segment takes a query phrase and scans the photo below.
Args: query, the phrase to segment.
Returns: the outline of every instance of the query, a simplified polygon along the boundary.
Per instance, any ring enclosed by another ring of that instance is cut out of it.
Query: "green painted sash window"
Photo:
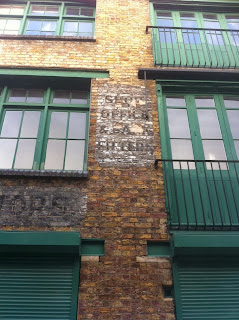
[[[89,93],[84,91],[54,90],[50,88],[46,90],[38,89],[8,88],[6,87],[1,90],[0,105],[0,169],[30,169],[53,170],[86,170],[87,148],[88,125],[89,119]]]
[[[239,66],[239,12],[234,14],[223,14],[200,12],[185,12],[158,10],[153,10],[153,25],[160,27],[159,29],[152,29],[152,36],[153,34],[155,64],[166,65],[199,67],[201,66],[234,68]]]
[[[89,37],[93,37],[94,33],[95,8],[81,6],[75,3],[70,3],[58,2],[54,5],[51,3],[45,3],[28,1],[24,4],[4,4],[0,5],[0,34],[17,35],[23,35],[21,34],[38,36],[42,35],[47,36],[52,36],[57,35],[78,37],[80,36]]]

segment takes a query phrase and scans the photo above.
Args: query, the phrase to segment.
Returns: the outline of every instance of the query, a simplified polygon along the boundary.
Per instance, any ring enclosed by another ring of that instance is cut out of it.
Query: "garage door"
[[[175,259],[173,268],[174,278],[175,301],[177,316],[177,320],[217,320],[221,319],[226,320],[235,320],[239,319],[239,260],[235,257],[229,257],[225,256],[217,257],[209,256],[211,257],[192,257],[182,257],[182,256]]]
[[[34,320],[50,319],[67,320],[72,320],[76,319],[76,306],[72,305],[77,302],[72,297],[78,289],[78,281],[73,280],[78,278],[79,267],[75,267],[78,263],[78,255],[70,253],[57,254],[43,253],[39,254],[27,253],[17,254],[13,253],[9,254],[0,253],[0,319],[5,320],[29,319]]]

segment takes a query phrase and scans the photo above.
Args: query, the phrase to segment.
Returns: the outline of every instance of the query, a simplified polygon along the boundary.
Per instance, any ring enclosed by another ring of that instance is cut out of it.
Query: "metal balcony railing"
[[[217,29],[193,28],[167,27],[146,26],[146,33],[148,34],[151,28],[153,47],[155,61],[155,65],[162,66],[189,67],[220,68],[229,68],[234,69],[239,68],[239,30]]]
[[[162,166],[164,178],[165,195],[169,229],[174,230],[239,230],[239,161],[220,161],[190,160],[164,160],[160,159],[155,162],[155,167]]]

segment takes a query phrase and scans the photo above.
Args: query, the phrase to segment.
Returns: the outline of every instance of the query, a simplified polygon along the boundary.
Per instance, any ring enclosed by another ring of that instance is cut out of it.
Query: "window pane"
[[[71,104],[87,104],[88,99],[88,95],[87,92],[81,92],[73,91],[72,93]]]
[[[92,33],[92,31],[93,27],[91,22],[79,22],[79,32],[82,33],[88,33],[90,36]]]
[[[3,31],[5,28],[5,27],[7,20],[5,19],[0,19],[0,31],[3,32]]]
[[[230,127],[232,134],[232,135],[234,139],[239,139],[239,111],[235,110],[227,110],[228,119],[229,121]]]
[[[84,113],[77,113],[71,112],[70,115],[69,127],[68,136],[69,139],[84,139],[85,137],[86,119],[86,114]]]
[[[191,140],[175,139],[171,139],[172,158],[173,159],[179,160],[183,158],[183,159],[188,160],[192,160],[194,159],[193,154],[193,152]]]
[[[30,90],[28,91],[27,102],[36,103],[42,103],[43,101],[44,91],[42,90]]]
[[[87,16],[92,17],[94,13],[94,10],[90,8],[82,8],[81,10],[81,14],[79,15],[83,16]]]
[[[58,15],[59,11],[59,7],[55,7],[47,6],[45,11],[45,15],[54,16]]]
[[[67,32],[77,32],[78,30],[78,22],[72,22],[66,21],[64,24],[64,31]]]
[[[20,6],[16,5],[17,6],[12,6],[10,13],[10,14],[15,15],[23,15],[24,11],[24,6]]]
[[[34,156],[36,140],[34,139],[20,139],[18,145],[14,167],[14,168],[19,169],[32,169]]]
[[[186,107],[186,105],[185,98],[183,96],[175,97],[177,96],[172,97],[168,96],[166,98],[166,105],[169,106],[182,107]]]
[[[62,170],[63,168],[64,157],[65,151],[65,140],[48,140],[46,155],[45,164],[45,169],[55,169]]]
[[[43,21],[42,26],[42,31],[55,31],[56,29],[56,21]]]
[[[20,137],[23,138],[36,138],[38,133],[39,122],[40,118],[40,111],[26,111],[25,110],[22,124]]]
[[[197,96],[196,95],[195,100],[196,107],[204,107],[206,108],[211,107],[215,107],[215,103],[213,97],[201,96]]]
[[[33,5],[32,7],[31,14],[34,15],[42,15],[44,14],[45,6],[41,6]]]
[[[10,102],[25,102],[26,98],[26,90],[24,89],[12,89],[10,94],[9,101]]]
[[[225,97],[224,99],[224,103],[226,108],[239,108],[239,97]]]
[[[18,31],[20,27],[20,22],[22,21],[18,20],[9,19],[6,24],[5,28],[5,32],[6,30],[9,31]]]
[[[6,111],[6,112],[5,116],[1,133],[1,137],[16,137],[17,139],[19,132],[20,124],[22,116],[22,111]]]
[[[69,104],[70,102],[70,91],[65,91],[61,90],[63,91],[55,91],[54,96],[53,103],[65,104]]]
[[[190,138],[190,133],[188,121],[187,112],[185,109],[168,109],[168,119],[170,135],[171,138]]]
[[[52,112],[51,117],[50,127],[49,134],[49,138],[66,138],[67,117],[67,112]]]
[[[42,26],[42,21],[34,20],[29,20],[27,26],[27,31],[40,31]]]
[[[11,6],[9,5],[1,5],[0,8],[0,14],[6,15],[11,13],[10,12]]]
[[[209,139],[220,139],[221,137],[221,132],[217,116],[217,114],[216,110],[197,110],[199,123],[200,127],[201,136],[204,140],[204,138]]]
[[[66,15],[73,16],[71,15],[75,16],[78,16],[80,13],[80,8],[72,7],[67,7],[66,10]]]
[[[5,169],[11,169],[12,167],[15,151],[17,140],[18,139],[0,139],[0,168]]]
[[[239,158],[239,141],[234,141],[235,146],[237,155],[238,160]]]
[[[67,144],[66,156],[65,165],[65,170],[81,170],[83,169],[84,153],[85,142],[83,141],[68,141]]]
[[[221,140],[204,140],[203,142],[203,146],[205,158],[207,160],[226,160],[226,156],[223,141]]]

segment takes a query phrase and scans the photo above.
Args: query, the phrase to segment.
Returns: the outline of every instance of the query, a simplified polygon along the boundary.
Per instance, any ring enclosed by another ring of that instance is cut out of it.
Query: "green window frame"
[[[36,170],[85,171],[87,167],[87,162],[89,111],[90,92],[85,90],[62,90],[48,87],[47,89],[31,88],[17,88],[4,86],[1,91],[0,102],[0,169]]]
[[[86,6],[75,2],[61,2],[57,1],[54,5],[52,2],[26,1],[28,2],[19,2],[8,4],[0,4],[0,34],[11,35],[47,36],[58,36],[81,37],[94,37],[95,19],[95,7]]]
[[[164,88],[158,85],[158,95],[159,117],[161,128],[161,141],[163,157],[166,159],[210,160],[239,160],[239,133],[237,129],[237,119],[239,120],[239,93],[221,93],[208,89],[197,91],[187,92],[187,90],[179,92],[171,91],[164,92]],[[211,154],[211,159],[206,155],[209,155],[207,144],[214,145],[218,143],[222,145],[225,152],[221,152],[221,157],[216,154]],[[181,146],[188,144],[190,151],[177,154],[176,150],[180,150],[180,146],[174,149],[173,145],[175,141],[181,142]],[[210,132],[212,127],[215,132]]]

